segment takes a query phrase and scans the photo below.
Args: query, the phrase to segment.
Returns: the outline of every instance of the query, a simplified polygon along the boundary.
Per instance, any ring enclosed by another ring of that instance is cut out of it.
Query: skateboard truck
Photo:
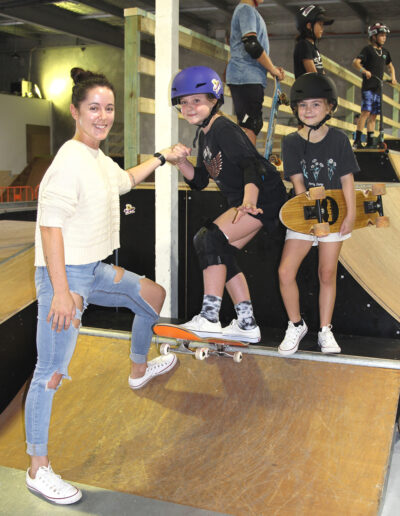
[[[162,323],[153,326],[153,330],[156,336],[156,343],[159,347],[159,351],[161,355],[165,355],[171,352],[193,355],[196,360],[204,360],[212,355],[222,357],[232,358],[235,363],[241,362],[243,357],[242,351],[238,350],[237,347],[247,348],[248,344],[243,342],[227,339],[215,337],[204,338],[178,325]]]

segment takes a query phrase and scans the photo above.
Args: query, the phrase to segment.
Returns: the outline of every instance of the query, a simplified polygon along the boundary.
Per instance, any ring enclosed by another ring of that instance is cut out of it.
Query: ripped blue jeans
[[[59,333],[51,328],[51,323],[46,322],[53,296],[53,289],[46,267],[37,267],[35,277],[38,305],[37,346],[38,357],[34,373],[25,404],[25,419],[27,450],[28,455],[47,456],[47,444],[53,397],[57,389],[49,388],[48,385],[54,373],[58,373],[68,378],[68,367],[76,346],[79,329],[71,323],[68,330],[64,329]],[[110,307],[116,306],[130,308],[135,314],[132,329],[130,359],[136,363],[145,363],[153,334],[152,326],[158,319],[158,315],[153,309],[140,295],[140,281],[142,277],[125,270],[120,282],[114,283],[116,271],[113,266],[102,262],[96,262],[84,265],[67,265],[66,269],[69,289],[83,298],[83,311],[90,303]],[[81,320],[82,312],[77,308],[75,318]]]

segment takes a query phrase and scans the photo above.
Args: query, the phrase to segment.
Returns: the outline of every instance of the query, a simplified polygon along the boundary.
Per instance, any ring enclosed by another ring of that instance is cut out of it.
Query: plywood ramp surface
[[[340,256],[341,263],[373,298],[400,323],[400,195],[400,186],[392,185],[387,185],[387,192],[383,197],[384,214],[390,218],[390,227],[377,229],[373,226],[354,231],[351,238],[344,242]]]
[[[34,280],[34,244],[35,222],[12,221],[2,220],[0,226],[0,324],[16,313],[30,304],[36,299],[36,294]]]
[[[35,238],[35,222],[4,220],[0,220],[0,263],[6,260],[25,249],[33,246]]]
[[[50,434],[50,455],[54,469],[69,480],[234,515],[320,516],[327,515],[376,515],[389,457],[400,383],[399,371],[268,357],[246,356],[241,364],[234,364],[232,360],[212,358],[202,363],[186,356],[180,357],[180,364],[173,372],[155,379],[141,390],[131,391],[127,385],[129,366],[127,342],[95,337],[81,336],[69,370],[73,382],[65,381],[56,395]],[[0,428],[0,465],[26,469],[22,410],[7,417]]]
[[[389,158],[394,170],[396,173],[400,181],[400,152],[392,151],[394,150],[389,150],[388,152]]]

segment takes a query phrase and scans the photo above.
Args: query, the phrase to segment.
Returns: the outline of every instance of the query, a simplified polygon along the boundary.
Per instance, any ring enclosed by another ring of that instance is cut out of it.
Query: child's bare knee
[[[47,384],[47,388],[50,389],[56,389],[60,383],[61,380],[63,376],[61,373],[54,373],[51,378]]]
[[[80,319],[76,318],[72,321],[72,324],[77,330],[80,326],[80,322],[81,323]]]

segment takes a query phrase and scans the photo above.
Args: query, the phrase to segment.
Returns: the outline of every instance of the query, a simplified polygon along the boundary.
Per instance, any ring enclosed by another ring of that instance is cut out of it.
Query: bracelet
[[[157,152],[153,154],[153,156],[159,159],[161,163],[160,166],[162,166],[166,163],[166,159],[164,155],[158,152]]]

